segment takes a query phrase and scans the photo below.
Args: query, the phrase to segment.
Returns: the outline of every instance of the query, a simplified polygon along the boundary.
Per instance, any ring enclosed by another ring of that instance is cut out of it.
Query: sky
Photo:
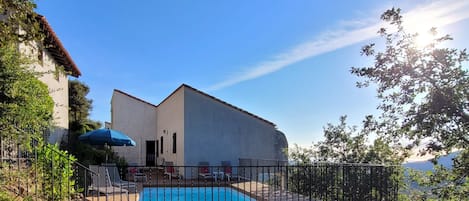
[[[104,1],[86,0],[74,1],[52,0],[37,0],[37,12],[45,16],[83,74],[78,79],[91,87],[88,97],[94,101],[91,119],[103,122],[110,121],[110,102],[113,90],[118,89],[152,103],[158,104],[179,86],[184,83],[275,123],[278,129],[285,133],[290,144],[308,146],[322,139],[324,126],[328,123],[337,124],[341,115],[347,115],[350,125],[359,125],[367,114],[378,114],[375,88],[356,88],[355,83],[360,80],[350,73],[350,68],[372,65],[372,59],[360,56],[360,48],[367,43],[380,41],[376,32],[382,25],[378,17],[387,9],[394,7],[401,8],[408,27],[414,32],[424,32],[434,26],[442,33],[453,35],[454,40],[446,45],[457,48],[466,48],[469,43],[469,1],[452,0],[442,1],[415,0],[409,1],[338,1],[320,0],[270,1],[266,0],[250,1],[147,1]]]

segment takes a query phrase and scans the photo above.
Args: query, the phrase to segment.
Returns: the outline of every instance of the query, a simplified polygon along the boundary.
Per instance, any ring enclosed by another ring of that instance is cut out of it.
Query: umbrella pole
[[[104,146],[105,146],[105,163],[107,164],[108,162],[108,151],[106,149],[108,147],[106,142]],[[109,147],[110,149],[110,146]]]

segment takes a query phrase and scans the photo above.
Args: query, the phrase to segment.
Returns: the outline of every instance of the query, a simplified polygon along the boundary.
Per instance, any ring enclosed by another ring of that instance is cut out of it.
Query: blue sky
[[[110,101],[113,89],[119,89],[155,104],[160,102],[181,84],[185,83],[232,104],[273,122],[286,134],[290,144],[295,143],[306,146],[321,139],[323,127],[330,122],[336,124],[341,115],[348,115],[350,124],[359,124],[366,114],[376,114],[377,101],[373,88],[359,89],[354,86],[358,79],[349,73],[350,67],[370,65],[373,61],[359,55],[360,47],[367,43],[377,40],[376,32],[380,26],[379,15],[390,7],[401,7],[408,17],[409,26],[418,32],[424,28],[436,26],[444,33],[451,34],[456,40],[447,45],[459,48],[467,48],[469,32],[469,2],[453,0],[445,1],[242,1],[106,1],[84,0],[80,1],[38,0],[38,12],[45,16],[83,74],[79,79],[91,87],[88,97],[93,99],[92,119],[103,122],[110,121]]]

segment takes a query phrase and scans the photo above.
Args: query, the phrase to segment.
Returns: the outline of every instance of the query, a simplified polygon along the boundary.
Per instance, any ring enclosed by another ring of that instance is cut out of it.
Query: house
[[[50,95],[54,101],[54,108],[53,119],[55,128],[49,133],[48,140],[51,143],[59,143],[68,133],[69,116],[68,115],[69,106],[68,101],[68,76],[72,76],[78,78],[81,74],[79,69],[49,24],[44,16],[37,15],[37,18],[45,37],[42,43],[35,41],[26,42],[19,45],[20,50],[25,55],[29,56],[35,62],[30,65],[37,72],[44,73],[38,78],[48,86]]]
[[[232,165],[237,166],[241,158],[280,161],[287,160],[283,150],[288,147],[285,135],[277,129],[275,124],[185,84],[183,84],[157,105],[150,103],[119,90],[114,90],[111,102],[111,121],[109,125],[113,129],[121,131],[127,134],[136,141],[137,147],[112,147],[119,155],[125,157],[128,164],[150,166],[161,165],[161,161],[169,161],[178,166],[196,166],[201,160],[217,166],[221,165],[221,161],[230,161]]]

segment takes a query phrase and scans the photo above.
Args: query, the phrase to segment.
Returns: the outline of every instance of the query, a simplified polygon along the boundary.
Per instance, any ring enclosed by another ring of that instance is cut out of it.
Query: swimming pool
[[[144,188],[140,194],[140,201],[168,201],[172,200],[187,201],[245,201],[255,201],[255,199],[234,189],[227,187],[182,187],[178,188],[164,187],[153,187],[151,188]]]

